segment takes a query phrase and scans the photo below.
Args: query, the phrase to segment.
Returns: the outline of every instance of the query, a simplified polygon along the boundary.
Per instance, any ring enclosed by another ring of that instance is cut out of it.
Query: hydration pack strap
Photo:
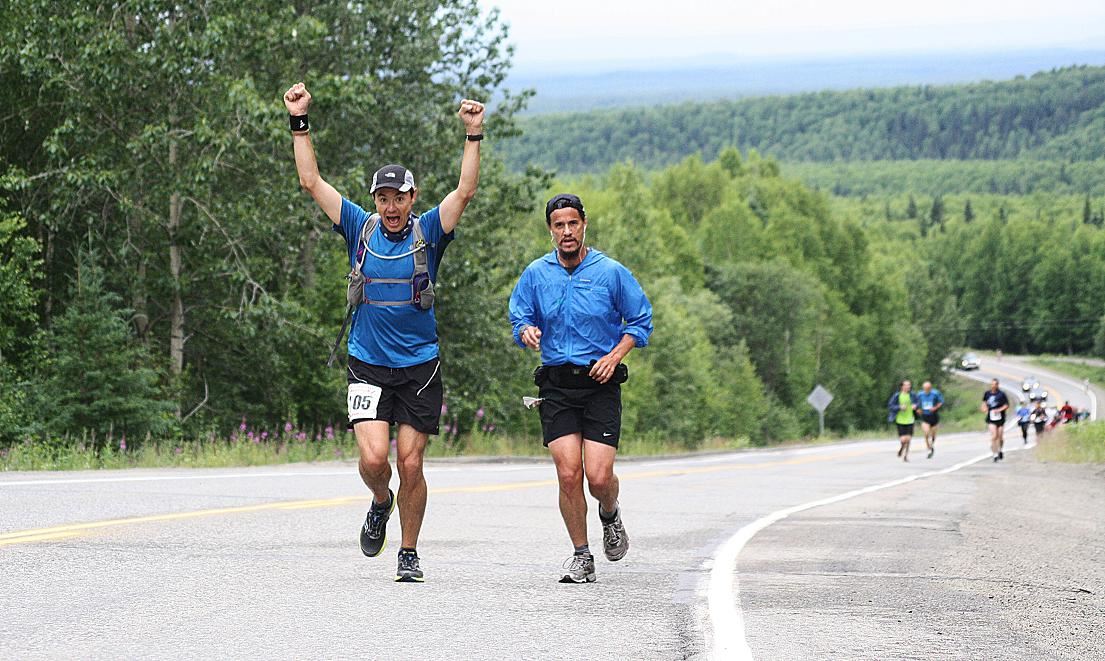
[[[326,364],[327,368],[332,365],[355,310],[362,303],[381,306],[390,306],[415,305],[424,310],[430,309],[434,301],[433,283],[429,278],[426,240],[419,219],[412,213],[409,218],[414,238],[412,250],[396,255],[381,255],[370,249],[369,242],[371,236],[381,221],[379,214],[372,214],[364,224],[358,242],[354,265],[347,277],[347,305],[342,325]],[[378,259],[393,260],[414,256],[414,272],[410,279],[385,278],[367,279],[362,270],[366,254],[370,254]],[[405,284],[411,287],[411,298],[403,301],[377,301],[368,299],[364,292],[365,285],[370,282],[384,284]]]

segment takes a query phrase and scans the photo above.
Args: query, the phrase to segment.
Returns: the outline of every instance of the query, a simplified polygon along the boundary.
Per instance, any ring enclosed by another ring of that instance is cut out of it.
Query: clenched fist
[[[307,114],[311,100],[311,96],[303,82],[295,84],[284,93],[283,99],[288,112],[292,115],[297,116]]]
[[[472,135],[482,133],[482,127],[484,116],[484,105],[477,101],[465,99],[461,102],[458,114],[464,124],[467,134]]]

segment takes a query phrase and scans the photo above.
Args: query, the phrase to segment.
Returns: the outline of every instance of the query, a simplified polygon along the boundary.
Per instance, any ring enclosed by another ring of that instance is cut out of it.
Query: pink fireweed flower
[[[119,447],[120,451],[124,451],[127,449],[126,442],[126,438],[124,434],[120,440]]]
[[[247,418],[243,417],[239,426],[239,430],[242,431],[246,431],[247,428],[246,419]]]
[[[265,431],[261,433],[260,437],[262,440],[266,440],[267,439],[269,434],[267,433],[269,432]]]
[[[448,409],[447,404],[443,403],[441,407],[441,412],[440,410],[441,415],[446,415],[448,411]]]
[[[476,415],[476,419],[481,419],[485,416],[485,412],[483,408],[481,407],[477,410]]]
[[[306,433],[304,432],[300,432],[296,435],[296,439],[299,441],[304,441],[306,438]]]
[[[334,432],[333,427],[328,425],[325,429],[326,440],[334,440]]]
[[[291,422],[286,422],[284,428],[285,433],[289,433],[293,430],[293,426]]]

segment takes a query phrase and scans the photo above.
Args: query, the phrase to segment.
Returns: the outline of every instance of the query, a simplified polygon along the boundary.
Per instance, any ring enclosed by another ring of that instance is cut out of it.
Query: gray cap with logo
[[[374,194],[379,188],[394,188],[401,192],[405,192],[415,188],[415,181],[412,173],[401,165],[395,164],[390,164],[383,167],[376,171],[372,178],[370,190],[370,194]]]

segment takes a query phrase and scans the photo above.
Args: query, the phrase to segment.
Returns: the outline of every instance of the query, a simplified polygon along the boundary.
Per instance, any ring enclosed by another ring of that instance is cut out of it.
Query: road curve
[[[634,546],[625,560],[614,564],[599,558],[598,583],[578,586],[556,584],[560,564],[571,551],[556,508],[554,472],[550,463],[430,463],[430,503],[420,549],[428,579],[424,585],[393,584],[395,543],[378,559],[365,559],[355,539],[368,500],[354,465],[341,463],[223,470],[148,470],[2,475],[0,483],[0,603],[10,605],[0,623],[0,647],[7,658],[106,657],[223,657],[520,658],[667,659],[717,656],[707,597],[717,549],[737,531],[772,512],[956,466],[986,451],[984,436],[973,433],[944,437],[934,460],[895,461],[896,441],[891,438],[814,447],[621,463],[623,511]],[[994,466],[979,464],[923,480],[957,485]],[[733,605],[762,604],[763,594],[745,589],[730,595]],[[749,620],[749,638],[756,653],[758,617]],[[602,544],[592,508],[591,545]],[[398,536],[398,520],[392,520],[389,533]]]

